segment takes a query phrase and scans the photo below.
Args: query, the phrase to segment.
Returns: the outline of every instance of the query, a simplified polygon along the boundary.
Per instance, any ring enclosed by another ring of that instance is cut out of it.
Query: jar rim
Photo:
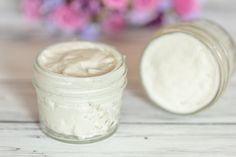
[[[99,42],[80,41],[70,41],[68,42],[63,42],[51,45],[51,46],[45,48],[37,54],[33,64],[33,67],[39,70],[49,76],[64,79],[77,80],[84,79],[82,80],[91,79],[100,79],[104,77],[108,77],[113,74],[115,73],[125,65],[125,59],[126,57],[119,52],[115,47]],[[120,55],[120,57],[118,61],[119,64],[114,68],[110,71],[99,75],[89,76],[77,76],[65,75],[67,76],[57,73],[53,72],[41,66],[38,59],[43,52],[48,49],[55,46],[59,45],[61,44],[92,44],[96,46],[108,48],[119,55]]]
[[[152,41],[164,35],[167,35],[173,33],[184,33],[191,36],[195,38],[205,45],[210,50],[211,54],[214,58],[215,59],[218,66],[219,74],[219,78],[218,89],[214,95],[215,95],[210,102],[206,104],[201,108],[195,111],[190,113],[186,113],[187,114],[191,114],[199,112],[215,103],[223,92],[228,82],[229,78],[229,64],[227,58],[227,54],[225,54],[223,45],[220,44],[218,48],[221,50],[213,51],[214,46],[213,44],[217,43],[215,40],[213,35],[209,32],[204,31],[204,30],[199,27],[195,26],[189,22],[183,22],[181,23],[172,25],[161,28],[153,37],[150,41]],[[201,33],[208,33],[210,39],[206,39],[206,43],[202,40],[204,40],[204,36],[202,36],[198,31],[197,33],[194,29],[201,31],[203,31]],[[153,100],[152,99],[149,94],[148,95],[152,102],[153,102],[163,109],[169,112],[173,112],[166,109]],[[145,91],[147,92],[147,90],[145,86],[145,84],[141,78]],[[140,67],[142,64],[142,58],[141,56]],[[142,72],[140,72],[140,77],[142,78]],[[185,113],[180,113],[184,116]],[[149,44],[147,44],[146,48],[143,49],[147,48]],[[189,29],[184,29],[188,27]],[[187,27],[182,27],[182,26],[186,26]],[[222,62],[226,62],[225,64]],[[226,67],[224,66],[227,65]]]

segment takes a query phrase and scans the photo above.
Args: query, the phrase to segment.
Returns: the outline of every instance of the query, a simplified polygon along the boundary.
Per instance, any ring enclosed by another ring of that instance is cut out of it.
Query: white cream
[[[47,51],[40,55],[39,62],[42,67],[56,73],[61,74],[68,76],[88,77],[89,76],[97,76],[108,72],[115,68],[116,62],[115,58],[114,57],[111,52],[104,51],[97,49],[80,49],[70,50],[66,51],[62,51],[58,50],[58,52],[54,51]]]
[[[213,56],[211,50],[200,41],[190,35],[178,32],[180,33],[173,33],[167,34],[153,40],[145,50],[141,64],[141,74],[143,83],[148,94],[151,99],[163,108],[169,111],[182,114],[195,112],[210,103],[210,102],[215,96],[217,92],[220,80],[219,81],[220,74],[217,62]]]
[[[91,101],[91,103],[81,102],[78,100],[70,103],[66,100],[60,99],[59,97],[44,93],[40,93],[38,90],[38,103],[40,104],[39,109],[41,113],[41,119],[43,126],[57,133],[61,134],[65,136],[74,136],[80,140],[86,140],[98,136],[104,136],[111,133],[117,128],[119,118],[121,101],[121,95],[114,95],[117,97],[113,99],[107,99],[100,101],[95,102]]]
[[[100,43],[82,42],[70,42],[53,45],[42,52],[38,57],[34,66],[34,75],[33,80],[37,95],[39,108],[41,127],[45,133],[57,139],[69,142],[80,142],[78,143],[90,142],[98,140],[108,136],[115,131],[118,125],[121,103],[121,99],[124,87],[126,86],[126,69],[123,57],[118,51],[111,47]]]

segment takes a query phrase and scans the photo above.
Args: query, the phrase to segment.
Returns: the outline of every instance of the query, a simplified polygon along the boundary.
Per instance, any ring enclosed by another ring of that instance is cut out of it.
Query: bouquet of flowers
[[[174,20],[188,20],[197,17],[199,13],[200,4],[199,0],[23,0],[22,5],[25,16],[32,21],[39,20],[45,23],[48,29],[58,32],[58,31],[69,34],[78,34],[81,38],[91,39],[95,38],[102,32],[108,34],[113,35],[121,31],[126,26],[159,26]]]

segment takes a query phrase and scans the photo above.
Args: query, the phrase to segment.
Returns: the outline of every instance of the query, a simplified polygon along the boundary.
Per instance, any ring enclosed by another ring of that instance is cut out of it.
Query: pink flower
[[[129,1],[130,0],[103,0],[104,5],[111,9],[118,10],[125,10],[127,8]]]
[[[28,19],[33,21],[38,19],[40,16],[40,8],[42,4],[42,0],[24,0],[22,4],[23,9],[25,14]]]
[[[69,7],[71,6],[66,5],[62,5],[58,7],[57,7],[51,15],[52,20],[62,29],[64,29],[70,31],[74,31],[83,27],[88,21],[88,17],[81,12],[77,11],[78,12],[72,11],[74,10]]]
[[[173,0],[173,4],[176,11],[178,15],[180,15],[183,19],[187,19],[193,16],[198,14],[200,9],[200,4],[199,0]]]
[[[162,0],[133,0],[132,3],[132,5],[135,10],[144,11],[158,9],[161,5]]]
[[[119,13],[113,13],[109,14],[106,18],[105,16],[103,23],[102,24],[102,28],[105,33],[112,34],[119,32],[124,28],[125,24],[125,19],[123,15]]]

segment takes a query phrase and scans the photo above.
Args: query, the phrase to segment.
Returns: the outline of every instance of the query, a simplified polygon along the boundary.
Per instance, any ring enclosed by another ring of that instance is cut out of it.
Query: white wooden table
[[[47,137],[40,131],[39,127],[38,114],[35,93],[31,83],[31,66],[36,53],[49,44],[61,41],[58,39],[49,39],[42,33],[31,30],[19,19],[6,17],[1,15],[0,20],[0,157],[93,157],[168,157],[172,156],[177,157],[200,157],[204,156],[211,157],[236,157],[236,76],[234,76],[230,85],[222,99],[216,104],[210,108],[200,113],[190,116],[178,116],[167,113],[152,105],[146,96],[139,81],[138,68],[139,59],[144,46],[150,38],[154,31],[152,30],[132,30],[124,34],[115,40],[103,39],[102,41],[112,44],[125,53],[127,60],[129,71],[128,79],[129,83],[125,91],[124,100],[121,117],[121,122],[118,131],[111,137],[103,141],[97,143],[82,145],[77,145],[62,143]],[[231,34],[236,39],[236,5],[235,0],[211,0],[211,4],[206,4],[203,14],[204,16],[222,24]]]

